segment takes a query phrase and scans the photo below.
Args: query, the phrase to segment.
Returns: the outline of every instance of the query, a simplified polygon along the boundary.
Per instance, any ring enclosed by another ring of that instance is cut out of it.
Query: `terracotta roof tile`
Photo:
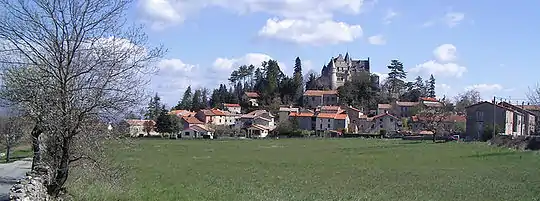
[[[326,118],[333,119],[335,118],[337,114],[333,113],[319,113],[317,116],[317,118]]]
[[[540,105],[523,105],[523,108],[527,110],[534,111],[540,111]]]
[[[189,124],[203,124],[203,122],[196,118],[192,116],[188,117],[183,117],[182,119]]]
[[[391,109],[392,107],[392,105],[390,104],[378,104],[378,108],[381,109]]]
[[[245,92],[245,95],[250,98],[259,98],[260,97],[258,93],[256,92]]]
[[[335,90],[330,90],[326,91],[320,90],[307,90],[304,92],[304,96],[315,96],[332,95],[337,95],[337,91]]]
[[[430,101],[437,102],[439,101],[435,98],[431,97],[421,97],[420,99],[423,101]]]
[[[291,117],[314,117],[315,115],[314,113],[304,112],[296,113],[298,112],[292,112],[288,115]]]
[[[341,120],[345,120],[347,118],[347,114],[337,114],[335,117],[335,119]]]
[[[240,105],[238,104],[224,103],[223,105],[226,107],[240,107]]]

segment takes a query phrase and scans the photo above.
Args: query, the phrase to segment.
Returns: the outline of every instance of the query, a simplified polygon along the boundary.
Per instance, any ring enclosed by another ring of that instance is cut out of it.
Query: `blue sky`
[[[540,69],[534,67],[533,58],[540,56],[540,41],[537,36],[540,26],[536,19],[540,19],[540,14],[537,10],[540,6],[540,1],[526,0],[521,1],[417,0],[402,1],[392,0],[196,0],[139,0],[130,11],[129,18],[135,22],[145,24],[151,44],[163,44],[169,51],[158,65],[160,72],[153,79],[151,88],[162,96],[168,105],[175,105],[187,86],[213,88],[226,80],[232,69],[239,65],[252,63],[259,66],[262,60],[277,59],[286,73],[291,74],[295,57],[299,56],[304,64],[304,74],[309,70],[320,72],[321,67],[333,56],[349,52],[353,58],[362,59],[370,57],[372,71],[383,75],[387,72],[387,65],[391,59],[398,59],[403,62],[410,80],[419,75],[427,79],[433,73],[437,80],[437,95],[451,97],[470,88],[476,88],[486,100],[494,96],[509,97],[515,101],[525,99],[528,88],[536,85]]]

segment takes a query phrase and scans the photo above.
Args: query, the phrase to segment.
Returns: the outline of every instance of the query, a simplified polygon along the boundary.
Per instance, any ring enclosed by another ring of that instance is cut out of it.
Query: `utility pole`
[[[494,95],[493,102],[493,134],[492,139],[495,138],[496,134],[496,103],[497,105],[496,101],[496,97]]]

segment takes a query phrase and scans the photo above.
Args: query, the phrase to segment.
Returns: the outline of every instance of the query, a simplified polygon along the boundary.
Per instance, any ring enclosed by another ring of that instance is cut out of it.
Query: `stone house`
[[[533,133],[536,135],[536,134],[540,133],[539,130],[540,130],[540,126],[537,125],[540,125],[540,106],[538,105],[526,105],[522,104],[522,105],[518,107],[520,107],[524,109],[533,113],[535,117],[535,123],[534,121],[535,127],[535,129]]]
[[[416,111],[418,106],[419,106],[420,102],[410,102],[396,101],[392,106],[392,112],[389,112],[389,113],[394,115],[397,117],[408,117],[406,118],[413,116]]]
[[[241,112],[241,106],[238,104],[224,103],[223,106],[224,106],[224,110],[227,111],[228,111],[235,114],[240,114]]]
[[[485,101],[466,107],[466,112],[467,116],[466,123],[466,134],[470,137],[478,139],[481,139],[482,136],[486,127],[490,127],[492,130],[494,125],[497,130],[502,130],[502,134],[513,135],[521,135],[521,128],[523,123],[522,118],[523,114],[517,111],[507,107],[497,104],[490,102]]]
[[[186,116],[181,118],[181,122],[183,126],[182,130],[183,129],[186,129],[194,125],[204,125],[204,122],[200,121],[200,120],[193,116]]]
[[[245,129],[253,135],[258,133],[260,136],[265,134],[263,133],[268,133],[276,128],[275,120],[273,119],[276,117],[269,112],[265,110],[256,110],[246,114],[242,115],[238,118],[236,122],[235,127],[239,129]],[[264,128],[264,131],[259,130]],[[258,126],[253,127],[257,124]]]
[[[179,137],[182,138],[206,138],[213,139],[213,131],[212,129],[205,126],[206,125],[202,125],[196,124],[198,125],[193,125],[188,128],[183,130],[180,135]]]
[[[306,90],[304,93],[303,97],[304,107],[309,108],[317,108],[318,106],[337,105],[339,100],[337,91],[335,90],[324,91],[322,90]]]
[[[260,95],[256,92],[245,92],[243,96],[242,95],[242,99],[245,103],[246,101],[250,106],[254,107],[258,107],[258,100],[260,97]]]
[[[161,135],[159,133],[155,131],[155,122],[152,120],[146,120],[130,119],[126,120],[126,121],[129,126],[129,134],[131,137],[150,136],[157,136]]]
[[[205,109],[201,110],[195,114],[195,117],[201,121],[206,124],[221,125],[226,125],[225,118],[225,114],[223,111],[216,109]]]
[[[531,135],[535,134],[536,128],[536,116],[534,112],[527,110],[522,107],[510,104],[506,102],[502,102],[498,104],[500,105],[509,108],[513,109],[522,114],[522,122],[523,122],[521,130],[522,135]],[[513,118],[519,118],[519,117],[516,112]],[[518,126],[520,125],[515,125]]]
[[[176,116],[181,118],[183,117],[192,116],[193,116],[197,113],[187,110],[173,110],[168,113],[171,115],[176,115]]]
[[[392,105],[390,104],[378,104],[376,115],[377,113],[377,115],[382,114],[394,112],[392,110]]]
[[[303,130],[307,130],[311,131],[315,130],[317,124],[316,123],[316,117],[315,113],[311,112],[293,112],[289,114],[290,121],[296,121],[297,124],[299,129]]]
[[[299,108],[291,107],[281,107],[279,108],[278,117],[278,122],[284,122],[289,120],[289,115],[294,112],[297,113],[299,112]]]
[[[399,125],[398,127],[399,119],[399,118],[393,115],[388,113],[383,113],[385,114],[380,114],[372,117],[368,117],[364,115],[360,118],[362,120],[358,123],[360,124],[355,125],[355,129],[362,133],[379,133],[382,131],[380,130],[384,130],[388,133],[391,132],[395,132],[399,130]]]
[[[347,115],[348,114],[340,113],[320,113],[316,115],[316,126],[315,130],[320,131],[340,131],[348,128],[349,123],[349,119]]]

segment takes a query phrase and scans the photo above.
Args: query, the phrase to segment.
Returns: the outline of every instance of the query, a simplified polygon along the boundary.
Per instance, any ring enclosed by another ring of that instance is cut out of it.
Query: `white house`
[[[225,110],[235,114],[240,114],[241,112],[241,106],[238,104],[224,103],[224,108]]]
[[[299,112],[299,108],[291,107],[281,107],[280,106],[278,115],[279,117],[279,122],[289,121],[289,116],[292,112],[297,113]]]
[[[198,125],[193,125],[188,128],[183,130],[180,137],[183,138],[205,138],[213,139],[213,130],[203,125],[200,125],[196,124]]]
[[[250,130],[256,133],[260,133],[259,137],[262,136],[267,136],[263,133],[268,133],[276,128],[276,125],[274,119],[274,115],[273,115],[269,112],[265,110],[256,110],[244,115],[243,115],[238,119],[236,124],[236,128],[242,129],[246,129],[248,132],[248,137]],[[263,130],[265,131],[261,131],[261,129]],[[253,135],[251,136],[255,136],[257,135]]]
[[[129,127],[129,133],[131,137],[150,136],[159,136],[160,134],[155,131],[155,122],[152,120],[143,120],[133,119],[129,119],[125,121],[128,123]]]
[[[316,130],[321,131],[341,131],[348,128],[348,126],[350,122],[349,118],[347,114],[337,113],[320,113],[316,115]]]

